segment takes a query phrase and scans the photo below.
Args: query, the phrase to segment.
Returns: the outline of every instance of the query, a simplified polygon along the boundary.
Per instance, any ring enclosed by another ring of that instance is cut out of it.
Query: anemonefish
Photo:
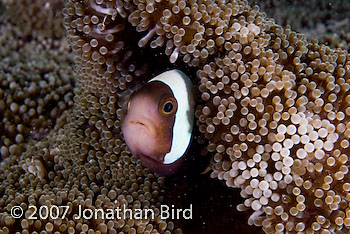
[[[126,115],[122,123],[122,130],[124,137],[126,143],[133,154],[140,158],[143,165],[147,167],[152,171],[160,175],[172,175],[178,172],[181,168],[188,152],[191,144],[194,120],[194,112],[195,104],[191,80],[182,72],[178,70],[171,70],[160,74],[150,80],[143,86],[132,94],[129,100]]]

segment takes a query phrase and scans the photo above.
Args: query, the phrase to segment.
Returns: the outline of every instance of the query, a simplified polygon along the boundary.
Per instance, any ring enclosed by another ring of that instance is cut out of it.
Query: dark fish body
[[[127,113],[122,125],[122,129],[125,140],[132,153],[140,158],[144,166],[148,167],[152,171],[162,175],[173,175],[182,170],[189,161],[194,161],[186,156],[189,154],[196,155],[193,151],[197,151],[200,147],[191,147],[195,141],[193,136],[194,120],[194,100],[191,81],[185,74],[178,70],[170,70],[159,75],[152,79],[142,87],[133,93],[129,100]]]

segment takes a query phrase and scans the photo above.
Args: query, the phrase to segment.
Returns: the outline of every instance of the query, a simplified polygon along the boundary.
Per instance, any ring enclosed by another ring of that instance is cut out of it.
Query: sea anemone
[[[68,15],[65,19],[69,34],[81,58],[97,61],[92,71],[101,72],[92,80],[103,79],[104,75],[111,74],[108,69],[113,64],[111,57],[124,57],[129,45],[124,36],[136,29],[137,46],[161,50],[169,57],[169,62],[181,67],[198,67],[195,77],[200,79],[198,88],[204,105],[198,105],[197,124],[202,135],[201,142],[208,141],[206,149],[212,154],[212,177],[226,180],[227,187],[241,187],[244,203],[238,206],[239,211],[249,208],[255,211],[248,222],[263,226],[264,232],[332,231],[348,228],[347,209],[347,193],[349,184],[345,176],[348,172],[346,151],[349,146],[347,124],[349,79],[350,73],[348,52],[340,49],[331,49],[314,41],[309,43],[303,35],[292,31],[289,27],[283,28],[260,12],[258,6],[251,7],[244,1],[168,1],[139,1],[135,4],[127,1],[88,3],[79,1],[67,5]],[[119,43],[125,47],[116,50],[111,46]],[[83,8],[92,20],[83,21],[86,14],[82,13]],[[106,43],[106,35],[114,39],[112,44]],[[117,83],[121,75],[111,75]],[[134,28],[126,23],[126,18]],[[110,64],[105,63],[109,58]]]
[[[236,207],[239,211],[248,210],[253,212],[247,223],[263,227],[266,233],[329,233],[350,230],[348,162],[350,99],[349,93],[350,57],[347,51],[340,49],[332,49],[315,41],[309,42],[304,35],[295,32],[289,27],[281,27],[259,10],[257,6],[250,7],[246,1],[209,1],[159,0],[135,1],[71,0],[66,3],[63,20],[74,55],[76,66],[76,86],[73,107],[66,112],[59,128],[40,141],[28,144],[26,151],[19,156],[9,156],[0,169],[2,183],[0,187],[0,225],[5,226],[5,231],[23,229],[67,232],[96,230],[100,232],[157,233],[181,232],[172,221],[160,220],[159,208],[164,199],[161,190],[165,178],[154,175],[141,165],[139,160],[130,154],[120,131],[120,123],[129,90],[163,71],[174,67],[183,70],[193,81],[198,90],[196,121],[200,134],[197,140],[203,146],[202,154],[211,154],[211,177],[224,181],[228,187],[240,188],[244,202]],[[125,206],[131,209],[152,208],[158,216],[154,219],[137,220],[126,216],[121,220],[72,220],[79,205],[93,209]],[[68,218],[57,220],[28,220],[27,213],[25,219],[15,220],[9,214],[11,206],[18,205],[25,209],[30,205],[45,205],[69,205],[71,209]]]

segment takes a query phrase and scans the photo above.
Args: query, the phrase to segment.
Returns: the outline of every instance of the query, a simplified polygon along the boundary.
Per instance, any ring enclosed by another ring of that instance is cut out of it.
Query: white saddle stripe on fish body
[[[172,143],[170,152],[165,155],[164,160],[164,164],[170,164],[174,162],[180,158],[184,155],[190,143],[193,128],[194,116],[194,108],[195,104],[193,95],[192,90],[192,84],[189,78],[184,73],[179,70],[174,69],[163,73],[151,79],[149,82],[155,81],[159,81],[164,83],[171,89],[178,104],[173,128],[173,132]]]

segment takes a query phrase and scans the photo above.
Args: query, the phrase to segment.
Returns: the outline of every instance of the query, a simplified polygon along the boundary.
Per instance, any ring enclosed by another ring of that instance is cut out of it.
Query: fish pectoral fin
[[[212,170],[213,169],[209,166],[199,174],[206,174]]]

